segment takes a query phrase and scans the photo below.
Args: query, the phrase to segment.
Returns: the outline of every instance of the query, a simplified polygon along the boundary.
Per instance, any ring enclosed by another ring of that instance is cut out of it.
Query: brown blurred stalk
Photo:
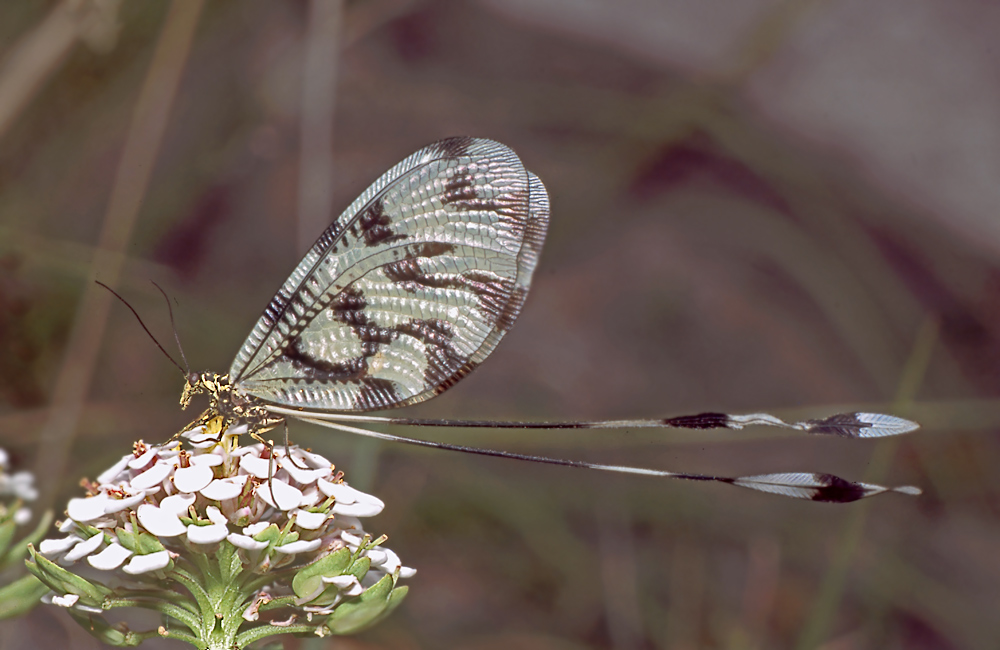
[[[112,297],[92,281],[98,279],[111,286],[116,285],[125,257],[123,252],[130,237],[158,154],[184,65],[187,60],[202,4],[201,0],[175,0],[169,9],[130,123],[106,214],[90,271],[76,314],[46,420],[38,439],[39,448],[45,451],[37,459],[36,476],[59,477],[64,475],[67,459],[81,411],[88,392],[105,328]],[[59,485],[57,481],[42,481],[40,503],[49,505]]]

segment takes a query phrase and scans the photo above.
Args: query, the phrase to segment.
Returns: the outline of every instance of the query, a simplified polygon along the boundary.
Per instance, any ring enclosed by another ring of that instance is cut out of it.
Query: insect
[[[740,477],[723,477],[589,463],[432,442],[358,428],[345,422],[471,427],[556,428],[625,428],[664,427],[706,429],[767,425],[854,438],[877,438],[916,430],[916,423],[889,415],[856,412],[790,424],[768,414],[734,415],[711,413],[652,420],[545,423],[421,420],[372,416],[366,412],[416,404],[441,394],[480,364],[512,326],[525,301],[549,222],[549,199],[542,183],[508,147],[490,140],[461,137],[430,144],[393,167],[372,184],[326,229],[269,303],[225,375],[210,372],[188,373],[180,404],[186,408],[196,395],[207,394],[210,406],[184,430],[222,419],[223,428],[245,424],[251,437],[270,445],[260,436],[292,417],[361,435],[425,446],[616,472],[727,483],[778,494],[821,501],[847,502],[888,491],[917,494],[919,489],[907,486],[891,488],[814,473],[782,473]]]

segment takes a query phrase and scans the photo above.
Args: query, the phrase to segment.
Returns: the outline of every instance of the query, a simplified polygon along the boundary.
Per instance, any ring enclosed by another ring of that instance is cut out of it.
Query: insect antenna
[[[134,308],[120,295],[110,287],[99,280],[95,280],[95,283],[99,285],[108,291],[127,307],[133,314],[149,337],[159,349],[180,371],[186,378],[189,374],[189,370],[187,373],[169,354],[150,331]]]
[[[160,292],[163,296],[167,305],[169,317],[174,338],[185,367],[187,371],[186,375],[189,376],[191,373],[190,366],[187,359],[180,341],[176,326],[173,312],[171,302],[165,291],[156,282],[151,280],[151,282]]]

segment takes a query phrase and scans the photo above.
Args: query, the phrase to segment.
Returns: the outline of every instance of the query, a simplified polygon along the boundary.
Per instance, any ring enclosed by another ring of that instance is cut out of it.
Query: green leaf
[[[0,619],[8,618],[25,614],[35,606],[43,595],[49,591],[48,587],[33,575],[26,575],[0,589]]]
[[[27,548],[28,544],[37,544],[46,534],[50,528],[53,517],[52,510],[47,510],[42,515],[34,531],[26,537],[22,539],[10,549],[3,561],[4,566],[21,561],[27,553]]]
[[[393,576],[387,575],[362,593],[356,600],[344,602],[337,607],[327,620],[326,626],[334,633],[342,635],[355,633],[375,622],[388,608],[394,583]]]
[[[12,516],[0,522],[0,554],[5,553],[9,546],[13,538],[17,526]]]
[[[292,581],[292,588],[296,595],[301,598],[316,592],[322,585],[322,577],[329,577],[342,575],[347,567],[351,559],[351,551],[345,547],[323,556],[318,560],[298,570]]]
[[[80,596],[83,603],[95,607],[101,607],[103,600],[112,592],[105,587],[93,584],[79,576],[59,566],[38,553],[33,546],[29,546],[29,552],[31,559],[25,562],[28,569],[40,580],[59,594],[75,594]]]
[[[83,612],[69,607],[68,612],[77,623],[97,639],[107,644],[120,647],[133,647],[139,645],[144,639],[144,635],[140,635],[128,630],[124,623],[113,626],[102,616]]]

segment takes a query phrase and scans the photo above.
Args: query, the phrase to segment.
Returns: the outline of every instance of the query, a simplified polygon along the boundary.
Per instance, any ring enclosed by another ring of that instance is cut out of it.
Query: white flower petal
[[[30,521],[31,517],[31,509],[24,507],[18,509],[15,513],[13,518],[16,525],[25,525]]]
[[[136,512],[140,524],[149,532],[158,537],[173,537],[183,534],[186,530],[186,526],[181,522],[176,513],[148,504],[141,504]]]
[[[207,518],[214,524],[219,525],[228,525],[228,520],[216,506],[208,506],[206,509]]]
[[[229,533],[228,528],[225,524],[215,524],[204,526],[200,526],[192,524],[187,527],[187,538],[190,542],[198,544],[211,544],[219,542],[227,538]]]
[[[89,564],[95,568],[101,570],[112,570],[117,568],[134,553],[115,542],[99,553],[87,558]]]
[[[324,513],[311,512],[303,510],[296,510],[289,514],[295,515],[296,519],[296,525],[303,529],[310,530],[317,530],[328,519],[328,515]]]
[[[227,536],[227,540],[235,546],[244,549],[253,551],[260,550],[267,547],[269,543],[258,541],[248,536],[235,533],[231,533]]]
[[[308,486],[313,484],[320,478],[324,478],[331,475],[332,471],[329,467],[317,469],[302,469],[294,465],[291,459],[282,459],[281,466],[295,481],[304,486]]]
[[[337,483],[328,481],[320,478],[317,482],[319,489],[327,496],[332,496],[339,501],[343,503],[354,503],[356,500],[352,492],[357,492],[344,483]]]
[[[417,570],[409,567],[400,567],[399,572],[399,578],[410,578],[417,574]]]
[[[300,465],[305,465],[314,469],[327,468],[333,470],[333,465],[329,460],[322,456],[313,452],[310,452],[298,447],[291,449],[291,455],[297,460],[301,460]]]
[[[167,478],[173,469],[171,464],[160,462],[133,478],[130,483],[133,488],[139,490],[147,490],[155,487],[159,487],[163,481]]]
[[[351,487],[345,483],[334,483],[321,480],[317,482],[321,490],[329,496],[333,496],[335,500],[333,512],[337,514],[348,515],[359,517],[367,517],[379,514],[384,508],[384,503],[378,498]]]
[[[131,508],[142,502],[146,495],[145,491],[140,490],[138,493],[121,499],[109,497],[105,506],[105,514],[111,514]]]
[[[364,589],[356,577],[352,575],[342,575],[340,576],[323,577],[322,580],[325,583],[334,585],[347,596],[356,596],[363,592]]]
[[[331,509],[334,514],[347,515],[357,517],[370,517],[379,514],[384,508],[384,504],[380,501],[376,500],[376,502],[362,502],[351,504],[342,504],[337,501]]]
[[[107,495],[102,492],[95,496],[83,498],[73,498],[68,502],[67,509],[67,513],[70,518],[78,522],[88,522],[105,515],[105,509],[108,499]]]
[[[269,505],[284,511],[299,507],[303,496],[300,490],[277,478],[272,479],[257,486],[256,494],[262,500]]]
[[[180,493],[164,498],[159,505],[160,509],[175,515],[187,515],[188,507],[196,501],[196,494],[190,494]]]
[[[58,532],[66,533],[77,530],[77,522],[70,518],[68,518],[58,523]]]
[[[372,563],[388,573],[392,573],[402,565],[399,557],[395,552],[388,548],[380,547],[380,550],[384,556],[384,560],[378,563],[377,564],[373,558]],[[371,552],[369,552],[369,557],[371,557]]]
[[[325,496],[319,491],[314,484],[304,491],[302,501],[299,507],[309,508],[317,505],[325,500]]]
[[[43,555],[47,556],[59,554],[68,550],[80,542],[81,538],[75,535],[71,535],[61,539],[48,539],[42,540],[39,544],[39,552]]]
[[[341,539],[351,547],[356,548],[360,545],[363,539],[363,536],[358,536],[345,532],[341,532]]]
[[[261,521],[249,525],[244,527],[242,532],[246,535],[252,536],[257,534],[269,527],[269,523],[265,521]]]
[[[67,562],[74,562],[93,553],[104,541],[104,533],[98,533],[91,537],[82,541],[73,547],[64,557]]]
[[[315,539],[313,540],[300,540],[282,545],[275,548],[276,551],[286,554],[292,554],[312,551],[318,548],[322,543],[322,539]]]
[[[219,501],[235,498],[240,495],[247,480],[247,475],[214,480],[199,492],[208,499]]]
[[[206,453],[193,456],[191,459],[192,464],[197,465],[217,466],[222,464],[224,460],[223,456],[213,453]]]
[[[163,550],[149,554],[133,556],[129,563],[122,568],[124,572],[131,575],[136,575],[165,568],[170,562],[170,556],[168,550]]]
[[[13,495],[23,500],[31,501],[37,498],[38,494],[37,490],[34,486],[34,477],[32,473],[28,471],[21,471],[11,475],[0,473],[0,493]]]
[[[133,457],[127,461],[127,466],[132,469],[138,470],[144,468],[152,462],[158,450],[157,447],[151,447],[139,457]]]
[[[190,465],[192,466],[177,469],[174,473],[174,485],[181,493],[191,493],[199,491],[209,485],[214,478],[214,473],[211,467],[207,465]]]
[[[366,556],[370,559],[372,567],[373,566],[379,567],[385,563],[387,559],[387,554],[382,550],[378,548],[373,548],[367,551]]]
[[[276,464],[269,460],[250,455],[241,456],[240,463],[240,469],[260,479],[268,479],[277,468]]]
[[[128,466],[130,462],[135,457],[131,454],[127,454],[111,467],[97,477],[96,482],[101,485],[108,484],[115,480]]]
[[[67,594],[62,596],[52,596],[51,603],[58,606],[66,608],[70,608],[79,600],[80,596],[76,594]]]

